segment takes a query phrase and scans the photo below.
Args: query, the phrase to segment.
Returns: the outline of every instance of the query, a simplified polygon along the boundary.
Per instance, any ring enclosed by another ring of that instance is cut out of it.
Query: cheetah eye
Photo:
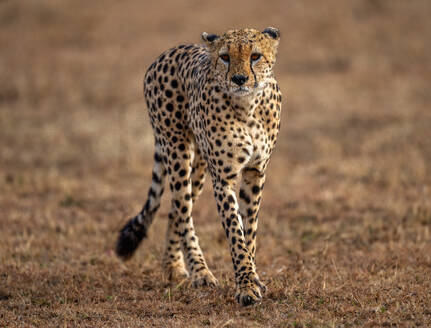
[[[261,58],[261,54],[257,53],[252,53],[250,59],[251,57],[251,61],[256,61],[260,59]]]
[[[230,61],[230,58],[228,54],[223,54],[221,55],[220,56],[221,60],[227,63]]]

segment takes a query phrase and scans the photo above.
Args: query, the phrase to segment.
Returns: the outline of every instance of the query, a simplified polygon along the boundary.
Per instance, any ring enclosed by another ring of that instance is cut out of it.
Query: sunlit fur
[[[219,84],[234,97],[241,97],[254,98],[259,90],[263,89],[268,81],[273,78],[272,70],[275,60],[279,41],[266,34],[254,29],[243,29],[241,30],[230,30],[212,42],[207,42],[210,50],[215,76]],[[248,80],[244,85],[239,86],[232,82],[232,76],[236,74],[247,76]],[[255,53],[261,55],[261,58],[255,62],[251,60],[251,55]],[[230,60],[227,64],[220,56],[224,54],[228,54]]]
[[[159,207],[166,180],[172,193],[172,204],[169,216],[163,265],[167,276],[171,280],[182,279],[190,275],[191,284],[197,287],[217,284],[217,280],[211,272],[205,260],[193,225],[192,208],[202,189],[206,173],[211,177],[218,213],[229,244],[235,274],[236,298],[241,305],[249,305],[259,302],[266,288],[260,280],[255,266],[256,236],[259,209],[267,165],[276,142],[280,125],[281,93],[272,72],[280,33],[277,29],[268,28],[261,32],[252,29],[232,30],[220,36],[203,33],[202,37],[206,44],[183,45],[167,50],[157,58],[147,71],[144,81],[144,90],[150,121],[155,135],[155,151],[152,181],[147,200],[141,211],[126,224],[119,234],[116,253],[125,260],[129,259],[145,237]]]

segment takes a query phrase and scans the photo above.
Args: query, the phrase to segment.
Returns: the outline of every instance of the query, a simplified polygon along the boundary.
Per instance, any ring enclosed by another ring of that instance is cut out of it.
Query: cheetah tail
[[[121,259],[126,260],[130,259],[141,242],[147,235],[148,230],[160,205],[160,200],[164,190],[164,184],[166,173],[166,171],[163,165],[161,156],[158,154],[157,149],[154,158],[154,165],[152,175],[152,183],[148,193],[148,197],[146,202],[139,214],[129,220],[127,224],[121,229],[117,242],[116,249],[116,253]]]

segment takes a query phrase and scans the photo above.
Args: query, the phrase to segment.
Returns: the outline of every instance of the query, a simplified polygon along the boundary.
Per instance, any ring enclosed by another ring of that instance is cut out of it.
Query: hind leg
[[[186,269],[182,251],[181,248],[181,239],[179,234],[175,230],[175,220],[176,212],[171,210],[168,216],[168,224],[166,236],[166,242],[165,251],[163,259],[163,266],[164,270],[168,277],[170,281],[176,281],[181,280],[188,277],[188,272]]]
[[[170,212],[168,216],[168,224],[167,228],[165,246],[165,250],[163,258],[163,266],[165,273],[170,281],[178,281],[183,279],[189,276],[188,272],[185,265],[182,249],[181,237],[177,230],[179,229],[175,227],[176,221],[177,213],[174,199],[172,199],[172,204]],[[167,158],[164,159],[167,168],[173,162]],[[170,175],[176,169],[169,168]],[[177,167],[174,163],[174,168],[178,168]],[[173,189],[171,184],[171,191]],[[166,152],[166,149],[163,150]]]
[[[203,185],[204,183],[207,171],[207,165],[206,161],[202,158],[200,150],[196,147],[195,156],[193,162],[191,178],[192,178],[192,199],[194,204],[201,193],[203,189]]]
[[[179,235],[176,234],[174,230],[175,223],[174,216],[177,214],[172,210],[169,215],[166,243],[166,249],[163,262],[165,270],[169,277],[169,279],[173,281],[182,279],[188,276],[188,273],[185,267],[183,256],[181,249],[181,243]],[[191,172],[192,190],[192,203],[194,204],[201,193],[203,188],[203,184],[205,180],[207,164],[201,156],[199,149],[196,149]]]
[[[196,287],[206,285],[216,285],[217,281],[209,270],[199,245],[198,238],[195,233],[192,216],[191,217],[193,204],[192,193],[192,161],[193,149],[191,143],[183,143],[177,148],[178,158],[168,163],[169,183],[172,193],[172,206],[169,225],[172,229],[175,236],[174,241],[179,240],[185,256],[185,260],[187,268],[191,275],[192,285]]]

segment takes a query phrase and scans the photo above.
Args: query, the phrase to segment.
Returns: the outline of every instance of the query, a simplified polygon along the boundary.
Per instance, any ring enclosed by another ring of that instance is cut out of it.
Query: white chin
[[[231,92],[233,96],[238,97],[244,97],[249,96],[253,94],[253,90],[249,88],[234,88],[236,89],[231,89]]]
[[[236,97],[248,97],[256,95],[257,92],[263,89],[266,85],[266,83],[260,82],[256,88],[246,87],[241,87],[231,88],[230,90],[232,95]]]

